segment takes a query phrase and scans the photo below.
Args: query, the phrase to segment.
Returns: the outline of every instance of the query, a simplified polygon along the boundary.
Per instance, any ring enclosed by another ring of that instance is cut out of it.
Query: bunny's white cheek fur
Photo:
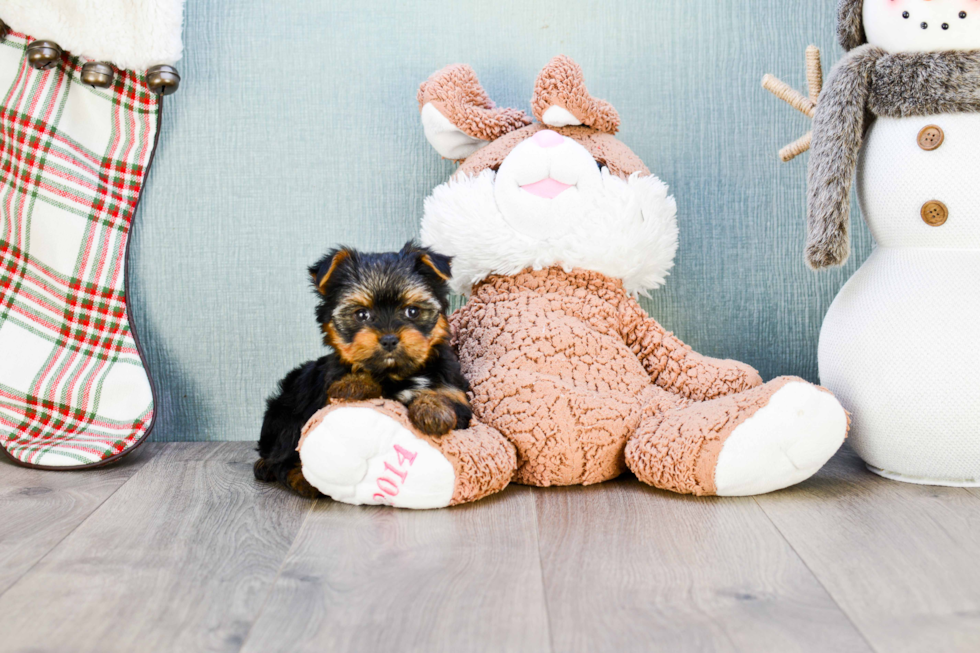
[[[980,48],[980,0],[865,0],[862,9],[865,33],[869,43],[891,53],[908,52],[968,51]]]
[[[602,191],[603,180],[596,161],[586,149],[570,138],[558,136],[555,132],[547,131],[521,143],[506,157],[497,174],[494,185],[494,195],[502,216],[515,231],[536,240],[547,240],[563,237],[571,231],[586,202]],[[539,192],[534,190],[542,184],[550,184],[547,191]],[[556,140],[542,139],[541,134],[549,134]]]

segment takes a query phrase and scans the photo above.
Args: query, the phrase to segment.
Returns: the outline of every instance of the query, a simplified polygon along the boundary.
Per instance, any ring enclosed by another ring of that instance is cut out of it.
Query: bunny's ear
[[[420,85],[417,97],[423,126],[427,140],[440,155],[447,159],[462,160],[497,138],[531,123],[531,119],[522,111],[510,108],[497,108],[482,87],[473,69],[469,65],[453,64],[435,73]]]
[[[552,127],[561,127],[577,125],[585,125],[602,132],[615,134],[620,124],[620,119],[615,109],[606,101],[594,98],[587,92],[581,68],[570,58],[564,55],[553,58],[541,72],[536,80],[532,105],[534,116],[543,123]]]

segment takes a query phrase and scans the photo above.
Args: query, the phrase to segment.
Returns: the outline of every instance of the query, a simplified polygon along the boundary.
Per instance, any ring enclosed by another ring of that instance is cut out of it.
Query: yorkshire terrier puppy
[[[449,328],[446,316],[451,259],[409,242],[397,253],[368,254],[345,248],[333,250],[308,269],[320,298],[316,313],[325,344],[334,349],[330,354],[300,366],[288,373],[278,384],[278,390],[268,401],[258,447],[260,457],[253,467],[257,480],[278,481],[304,496],[315,497],[319,493],[303,478],[297,447],[304,424],[330,401],[387,398],[406,404],[411,422],[423,433],[436,436],[468,427],[472,416],[466,393],[471,389],[449,344]]]

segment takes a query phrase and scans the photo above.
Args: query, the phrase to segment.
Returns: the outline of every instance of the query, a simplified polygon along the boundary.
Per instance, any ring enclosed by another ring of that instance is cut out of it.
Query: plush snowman
[[[848,54],[832,71],[816,106],[809,173],[807,261],[815,268],[840,265],[849,257],[848,220],[852,179],[856,179],[860,207],[877,245],[869,258],[841,290],[824,320],[819,347],[820,379],[853,415],[852,445],[871,470],[892,479],[925,484],[980,486],[980,102],[980,3],[976,0],[840,0],[838,37]]]

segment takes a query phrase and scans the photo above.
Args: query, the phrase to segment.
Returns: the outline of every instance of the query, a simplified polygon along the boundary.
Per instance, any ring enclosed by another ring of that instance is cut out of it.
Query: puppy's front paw
[[[409,406],[409,417],[412,424],[422,432],[428,435],[440,436],[448,433],[456,427],[457,418],[455,410],[451,404],[438,394],[433,392],[424,392],[419,394]]]
[[[287,475],[287,484],[291,489],[304,498],[317,499],[322,494],[306,480],[302,473],[301,466],[298,465],[289,471]]]
[[[275,471],[265,458],[260,458],[253,464],[253,472],[256,479],[260,481],[267,482],[275,480]]]
[[[359,373],[347,375],[330,385],[327,391],[328,399],[339,401],[359,401],[382,398],[382,388],[370,374]]]

